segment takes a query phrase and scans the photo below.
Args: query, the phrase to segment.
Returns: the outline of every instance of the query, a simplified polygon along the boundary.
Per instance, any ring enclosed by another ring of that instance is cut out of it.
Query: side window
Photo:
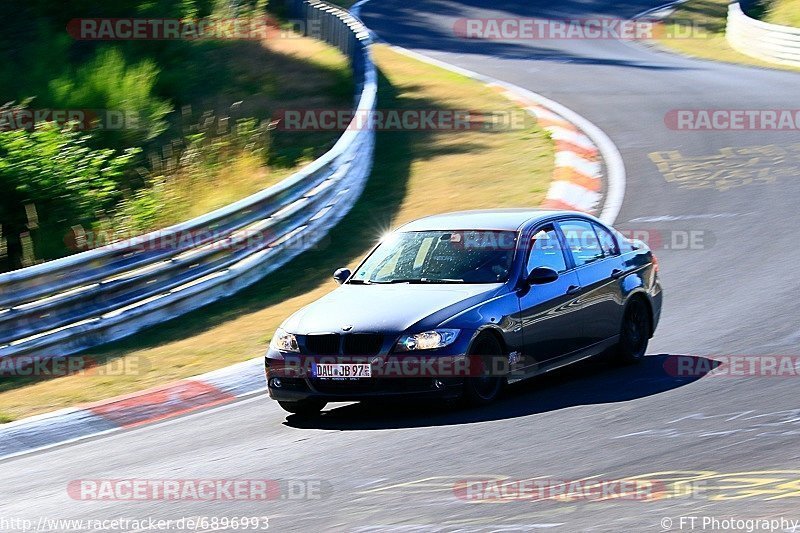
[[[603,257],[603,251],[591,223],[587,221],[571,220],[558,223],[565,237],[569,249],[577,267],[593,262]]]
[[[527,266],[528,273],[534,268],[543,266],[552,268],[558,272],[563,272],[567,269],[562,249],[554,228],[551,224],[542,228],[533,236]]]
[[[596,224],[593,224],[595,230],[602,250],[606,256],[618,255],[619,251],[615,239],[609,231],[603,227]]]

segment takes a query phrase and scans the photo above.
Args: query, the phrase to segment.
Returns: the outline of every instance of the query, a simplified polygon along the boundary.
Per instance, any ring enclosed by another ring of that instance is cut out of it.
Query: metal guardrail
[[[350,209],[362,191],[372,166],[375,137],[373,128],[349,128],[327,153],[276,185],[203,216],[147,235],[0,275],[0,357],[27,355],[46,357],[66,355],[125,336],[241,290],[317,243]],[[369,52],[370,36],[366,26],[346,11],[317,0],[287,0],[291,16],[309,23],[305,27],[314,29],[312,35],[336,47],[349,58],[356,82],[354,118],[372,115],[376,105],[377,77]]]
[[[767,23],[750,17],[744,12],[740,3],[733,3],[729,5],[726,30],[726,37],[730,45],[739,52],[769,62],[790,65],[800,67],[800,28],[795,28]]]

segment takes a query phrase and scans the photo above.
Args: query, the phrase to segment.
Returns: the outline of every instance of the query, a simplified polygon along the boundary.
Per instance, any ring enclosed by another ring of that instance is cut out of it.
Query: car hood
[[[413,284],[371,285],[345,285],[295,313],[284,322],[283,328],[294,334],[341,332],[344,327],[352,327],[352,332],[402,332],[419,323],[421,328],[434,328],[443,321],[497,294],[503,286],[499,284],[432,285]]]

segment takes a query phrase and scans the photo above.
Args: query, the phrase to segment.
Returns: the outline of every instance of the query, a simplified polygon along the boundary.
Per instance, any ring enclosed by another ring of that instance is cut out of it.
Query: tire
[[[469,377],[465,379],[463,397],[463,402],[469,406],[477,406],[486,405],[493,402],[500,394],[506,381],[505,377],[487,375],[482,377]],[[503,356],[502,346],[493,335],[481,335],[475,341],[468,352],[468,356],[482,356],[484,370],[492,368],[492,357]]]
[[[651,332],[651,318],[646,302],[637,297],[626,306],[621,327],[620,340],[616,348],[616,354],[619,361],[627,363],[635,363],[641,361],[646,352]]]
[[[281,408],[290,413],[302,416],[311,416],[318,415],[321,410],[326,406],[327,402],[311,398],[297,401],[278,401]]]

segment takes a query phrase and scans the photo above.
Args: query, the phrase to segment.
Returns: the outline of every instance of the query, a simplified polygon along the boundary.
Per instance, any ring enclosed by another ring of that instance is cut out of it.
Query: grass
[[[655,41],[668,49],[694,57],[732,63],[796,71],[800,69],[794,67],[766,62],[741,53],[733,49],[726,40],[725,33],[729,0],[691,0],[681,5],[665,20],[665,32]],[[799,0],[780,0],[776,3],[784,2],[797,4]]]
[[[764,20],[770,23],[800,28],[800,0],[774,0],[767,8]]]
[[[125,204],[112,219],[100,222],[97,229],[105,234],[118,232],[124,235],[156,230],[209,212],[273,185],[329,149],[341,133],[334,131],[292,132],[273,130],[264,135],[243,141],[235,138],[233,133],[216,134],[218,128],[232,129],[238,117],[272,118],[278,109],[348,108],[351,104],[353,87],[351,72],[345,56],[333,47],[313,39],[294,34],[291,38],[268,39],[260,43],[252,42],[237,43],[220,50],[216,61],[227,63],[227,69],[235,73],[238,81],[222,94],[196,102],[193,108],[205,110],[201,122],[211,120],[214,125],[202,127],[210,133],[208,145],[190,165],[180,166],[168,157],[153,159],[157,162],[148,188],[139,192],[150,202],[161,206],[157,211],[138,217],[140,203]],[[187,133],[195,133],[199,126],[184,127]],[[239,102],[232,113],[230,102]],[[243,94],[243,89],[248,86],[252,94]],[[266,146],[265,153],[252,147]],[[165,147],[164,154],[170,154],[169,147]]]
[[[260,93],[258,98],[244,98],[239,114],[246,116],[274,116],[276,109],[350,108],[354,87],[351,73],[345,57],[335,48],[312,38],[292,34],[292,38],[275,38],[262,43],[268,54],[253,53],[249,58],[249,63],[242,75],[248,77],[255,76],[259,71],[270,86],[262,88],[254,87]],[[271,142],[270,164],[273,168],[294,167],[300,162],[315,158],[332,146],[339,134],[331,131],[311,132],[279,132],[273,134]]]
[[[263,354],[276,327],[291,313],[336,288],[330,278],[334,268],[355,265],[383,232],[407,221],[432,213],[474,208],[536,206],[544,197],[552,175],[554,152],[550,137],[531,121],[525,128],[499,131],[390,131],[378,133],[374,171],[362,196],[353,209],[330,234],[324,246],[301,255],[285,267],[237,295],[118,342],[90,350],[84,354],[100,361],[105,367],[130,368],[130,360],[139,371],[115,377],[75,375],[38,382],[22,379],[0,382],[0,410],[6,418],[18,418],[62,407],[128,393],[219,368]],[[406,57],[384,46],[375,46],[374,55],[381,73],[379,101],[382,109],[446,109],[518,112],[518,108],[499,94],[477,82]]]

